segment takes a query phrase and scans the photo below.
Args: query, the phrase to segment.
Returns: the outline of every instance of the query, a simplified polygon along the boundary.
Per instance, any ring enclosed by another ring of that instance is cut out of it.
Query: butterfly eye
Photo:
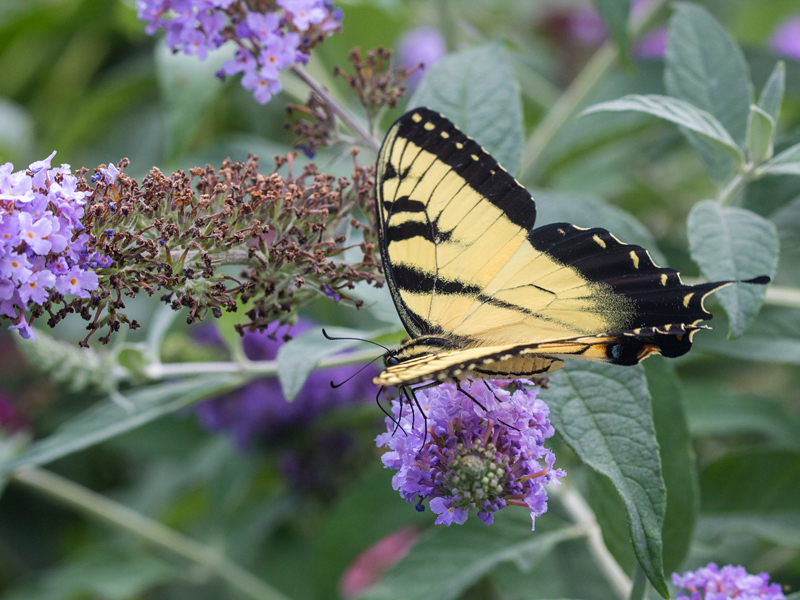
[[[393,356],[388,356],[384,361],[386,366],[392,366],[396,365],[400,363],[400,361],[397,357]]]

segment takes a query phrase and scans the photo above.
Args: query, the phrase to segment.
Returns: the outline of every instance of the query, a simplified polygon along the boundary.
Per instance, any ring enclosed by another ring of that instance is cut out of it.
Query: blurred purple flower
[[[382,458],[385,467],[397,470],[392,485],[408,502],[416,502],[418,510],[422,510],[422,500],[428,499],[431,510],[438,515],[436,524],[465,523],[469,510],[477,510],[479,518],[488,525],[493,522],[493,513],[509,504],[528,508],[533,521],[547,510],[547,495],[544,485],[566,475],[561,469],[553,469],[555,455],[544,446],[544,440],[555,433],[548,419],[549,410],[545,403],[536,398],[537,391],[521,388],[512,393],[492,383],[479,382],[470,386],[468,391],[486,410],[449,383],[416,393],[419,409],[411,409],[396,400],[391,404],[394,420],[386,418],[387,431],[376,438],[377,446],[389,448]],[[416,411],[422,410],[427,417],[427,432],[424,419]]]
[[[771,48],[779,55],[788,58],[800,60],[800,13],[784,21],[776,27],[771,36],[769,42]]]
[[[136,5],[139,18],[149,22],[145,30],[151,35],[161,28],[166,31],[165,41],[170,48],[205,60],[209,52],[231,42],[238,46],[236,57],[226,62],[217,74],[220,78],[243,71],[242,87],[253,92],[255,100],[263,104],[282,89],[278,79],[279,71],[296,62],[306,63],[312,46],[340,28],[342,13],[326,0],[279,0],[275,3],[248,3],[243,0],[137,0]]]
[[[431,27],[421,27],[407,31],[398,43],[398,58],[401,65],[408,69],[412,69],[423,63],[424,67],[413,72],[408,79],[409,83],[412,87],[416,86],[425,71],[441,59],[447,52],[446,44],[444,38],[438,29]]]
[[[374,374],[373,369],[366,369],[344,386],[334,389],[330,387],[330,381],[341,382],[355,373],[362,366],[346,366],[313,372],[293,402],[285,401],[278,378],[267,378],[254,381],[231,393],[199,404],[196,409],[201,422],[206,428],[217,431],[223,430],[231,434],[240,448],[247,449],[256,437],[271,435],[284,428],[310,423],[326,412],[364,402],[374,390],[371,380]],[[280,339],[270,339],[267,333],[246,332],[242,340],[244,352],[250,360],[274,360],[284,342]],[[291,329],[293,336],[315,327],[311,322],[301,318]],[[205,331],[203,335],[204,340],[213,340],[213,336]],[[324,342],[320,332],[320,344]]]
[[[769,574],[749,575],[743,567],[730,565],[720,568],[714,563],[709,563],[706,567],[702,567],[693,572],[688,570],[682,577],[677,573],[672,573],[672,581],[675,586],[687,588],[691,595],[687,596],[680,592],[675,600],[754,600],[785,600],[785,596],[782,592],[780,584],[775,583],[769,584]]]
[[[606,27],[600,15],[593,6],[589,5],[574,8],[569,16],[568,25],[568,33],[577,41],[590,46],[597,46],[605,42],[608,36]]]
[[[633,47],[633,54],[636,58],[645,60],[652,59],[662,59],[665,54],[667,43],[667,29],[664,25],[643,34]]]

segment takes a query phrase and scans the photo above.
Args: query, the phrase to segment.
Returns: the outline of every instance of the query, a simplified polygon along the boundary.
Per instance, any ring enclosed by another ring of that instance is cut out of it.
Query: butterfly
[[[690,350],[693,336],[712,315],[703,308],[704,297],[734,281],[685,285],[676,270],[657,266],[643,247],[622,242],[605,229],[554,223],[535,228],[536,205],[528,191],[479,145],[445,117],[427,108],[417,108],[401,116],[388,131],[377,158],[375,208],[381,256],[392,299],[410,339],[383,356],[385,368],[372,382],[382,386],[488,379],[509,379],[539,377],[562,367],[566,356],[621,365],[635,365],[653,353],[677,358]],[[770,278],[763,275],[746,283],[767,284]]]

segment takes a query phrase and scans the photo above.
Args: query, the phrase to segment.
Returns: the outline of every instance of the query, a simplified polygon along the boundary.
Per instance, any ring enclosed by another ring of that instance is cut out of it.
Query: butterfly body
[[[410,340],[384,357],[386,369],[373,380],[380,385],[410,385],[419,382],[534,377],[561,368],[565,356],[626,365],[635,364],[652,353],[678,357],[688,351],[702,320],[712,317],[703,307],[703,298],[731,281],[686,286],[675,269],[657,267],[643,247],[624,243],[602,228],[585,229],[564,222],[535,228],[536,204],[526,189],[505,171],[486,151],[443,116],[423,107],[404,114],[390,129],[380,150],[376,168],[376,214],[382,258],[391,295]]]

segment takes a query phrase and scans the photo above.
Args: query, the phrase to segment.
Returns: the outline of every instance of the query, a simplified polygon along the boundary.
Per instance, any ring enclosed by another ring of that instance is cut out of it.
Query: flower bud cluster
[[[123,322],[136,329],[139,325],[124,313],[123,296],[162,291],[161,299],[177,310],[187,306],[190,324],[211,312],[215,317],[244,308],[249,319],[239,330],[264,330],[272,321],[289,322],[297,308],[322,295],[360,305],[345,292],[360,280],[382,285],[380,266],[374,256],[373,231],[349,216],[354,207],[367,212],[373,188],[372,169],[357,165],[355,155],[353,180],[319,173],[314,163],[307,164],[298,176],[293,175],[294,154],[277,158],[273,173],[260,173],[257,157],[251,156],[245,164],[226,161],[217,173],[211,166],[165,176],[156,167],[139,184],[114,167],[100,168],[92,178],[94,189],[82,178],[71,175],[67,166],[48,171],[49,161],[33,164],[30,171],[12,174],[9,164],[1,169],[0,202],[2,209],[1,267],[10,280],[2,283],[3,313],[27,337],[31,332],[23,311],[30,307],[33,319],[47,312],[51,328],[69,313],[79,313],[88,323],[83,346],[94,333],[107,326],[104,344]],[[352,227],[363,228],[365,241],[354,246],[361,249],[361,261],[353,265],[342,260],[347,231]],[[289,171],[285,177],[277,172],[282,168]],[[237,277],[234,265],[243,267]]]
[[[278,77],[279,71],[297,62],[306,63],[311,49],[326,37],[340,28],[343,14],[328,0],[278,0],[274,2],[247,2],[243,0],[137,0],[138,16],[148,22],[147,32],[152,35],[160,28],[166,30],[166,43],[172,49],[204,60],[209,52],[230,41],[237,46],[235,58],[226,62],[218,74],[220,77],[242,73],[242,87],[253,92],[255,100],[263,104],[282,89]]]
[[[548,420],[549,409],[536,395],[536,390],[527,390],[519,383],[515,392],[510,392],[492,383],[477,382],[468,388],[468,396],[450,383],[416,393],[418,404],[414,409],[393,401],[392,418],[386,418],[387,432],[376,437],[377,446],[389,448],[382,458],[384,466],[398,471],[393,478],[393,486],[408,501],[415,501],[422,511],[422,500],[428,499],[431,510],[438,515],[436,524],[465,523],[470,510],[477,510],[478,517],[486,524],[492,524],[494,512],[509,505],[526,506],[533,520],[547,511],[547,494],[544,485],[566,475],[561,469],[553,469],[555,455],[544,446],[544,440],[555,433]]]
[[[7,318],[24,338],[34,338],[29,322],[49,309],[50,299],[63,299],[67,297],[88,298],[98,285],[98,278],[93,269],[100,264],[111,264],[107,256],[92,251],[88,244],[89,238],[83,226],[86,198],[89,194],[71,172],[69,165],[51,168],[54,151],[48,158],[30,165],[28,170],[14,171],[11,162],[0,166],[0,318]],[[112,179],[115,175],[109,170],[104,169],[100,176]]]

